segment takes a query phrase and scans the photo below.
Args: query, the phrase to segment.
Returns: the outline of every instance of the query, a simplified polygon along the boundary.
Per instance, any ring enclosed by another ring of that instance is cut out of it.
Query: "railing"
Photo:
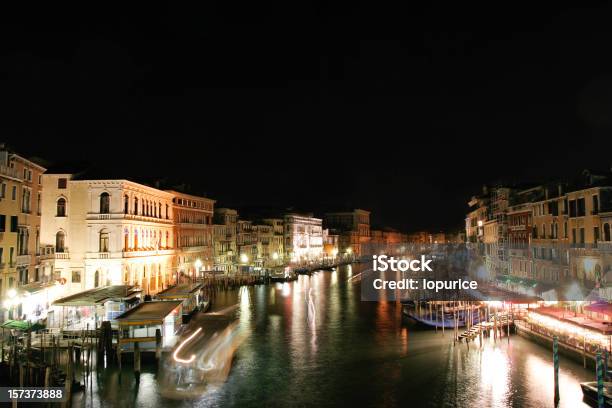
[[[55,255],[55,259],[70,259],[70,256],[68,252],[56,252]]]
[[[19,179],[17,168],[12,168],[8,166],[0,165],[0,174],[7,176],[12,178]]]
[[[148,256],[165,255],[172,255],[176,251],[172,248],[168,248],[166,249],[157,249],[141,250],[123,251],[122,253],[123,257],[127,258],[142,257]]]

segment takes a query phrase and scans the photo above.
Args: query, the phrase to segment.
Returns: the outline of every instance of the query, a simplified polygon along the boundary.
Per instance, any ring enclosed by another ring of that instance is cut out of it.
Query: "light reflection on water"
[[[125,364],[120,383],[117,370],[112,367],[98,374],[88,397],[77,398],[77,406],[237,406],[387,406],[532,407],[552,406],[553,392],[551,351],[514,335],[510,342],[487,339],[481,350],[477,343],[452,345],[450,329],[446,333],[424,330],[402,321],[400,306],[395,303],[361,302],[359,281],[351,278],[362,272],[360,266],[349,266],[301,277],[296,282],[244,288],[217,294],[214,311],[237,304],[232,314],[243,340],[236,352],[227,380],[194,400],[176,401],[163,398],[158,389],[154,365],[144,365],[139,387],[135,383],[130,364]],[[584,370],[581,365],[561,358],[561,407],[583,406],[579,382],[593,379],[592,370]],[[198,316],[194,324],[209,328],[207,317]]]

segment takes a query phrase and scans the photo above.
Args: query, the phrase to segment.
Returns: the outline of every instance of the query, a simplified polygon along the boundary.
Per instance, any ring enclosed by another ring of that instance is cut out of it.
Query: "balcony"
[[[17,179],[19,179],[17,168],[12,168],[8,166],[2,165],[0,165],[0,174],[10,178]]]
[[[68,252],[55,252],[55,259],[62,260],[66,260],[70,259],[70,256]]]
[[[18,255],[16,258],[16,263],[18,266],[25,265],[29,265],[31,262],[31,255],[29,254],[26,254],[22,255]]]
[[[125,258],[130,258],[145,257],[156,256],[173,255],[176,251],[172,248],[158,249],[154,249],[144,249],[125,251],[122,252],[122,256]]]

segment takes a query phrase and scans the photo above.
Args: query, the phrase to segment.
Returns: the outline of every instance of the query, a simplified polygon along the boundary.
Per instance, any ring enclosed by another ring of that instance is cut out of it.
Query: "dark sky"
[[[410,230],[462,226],[468,198],[484,183],[507,177],[517,181],[571,175],[586,167],[609,168],[612,163],[612,14],[608,8],[568,9],[561,5],[551,8],[532,2],[472,6],[427,8],[418,2],[348,2],[331,5],[292,2],[221,2],[201,2],[201,9],[146,5],[135,9],[71,9],[1,10],[0,89],[1,100],[0,137],[24,154],[56,161],[85,160],[131,178],[168,177],[186,182],[227,206],[293,206],[318,212],[348,206],[372,209],[375,223]]]

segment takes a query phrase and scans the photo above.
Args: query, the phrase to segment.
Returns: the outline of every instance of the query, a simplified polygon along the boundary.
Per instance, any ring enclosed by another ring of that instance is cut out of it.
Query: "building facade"
[[[214,270],[229,273],[235,272],[238,259],[237,246],[237,231],[238,213],[236,210],[227,208],[216,208],[214,211]]]
[[[196,278],[204,271],[214,270],[213,232],[214,200],[208,198],[191,195],[171,190],[166,191],[173,195],[172,201],[174,218],[174,236],[177,253],[175,266],[181,274]]]
[[[290,262],[297,263],[320,260],[323,255],[323,236],[322,219],[313,217],[311,214],[286,214],[284,217],[284,239],[285,255]]]
[[[126,180],[80,180],[69,174],[47,174],[42,177],[43,185],[41,237],[41,247],[43,251],[43,266],[46,273],[51,273],[65,285],[65,295],[107,285],[126,284],[139,286],[145,294],[154,294],[177,281],[179,271],[173,267],[176,255],[173,197],[171,193]]]
[[[357,257],[367,255],[365,251],[370,240],[370,212],[362,209],[355,209],[354,211],[326,213],[324,217],[324,221],[325,228],[329,229],[330,233],[335,234],[339,236],[339,250],[341,254],[353,254]]]
[[[22,307],[17,301],[20,292],[19,288],[35,282],[47,282],[51,278],[44,276],[40,266],[40,232],[42,193],[42,175],[46,169],[36,163],[8,150],[3,145],[0,149],[0,298],[4,307],[0,319],[21,317]],[[15,302],[14,307],[10,307],[7,302]]]

